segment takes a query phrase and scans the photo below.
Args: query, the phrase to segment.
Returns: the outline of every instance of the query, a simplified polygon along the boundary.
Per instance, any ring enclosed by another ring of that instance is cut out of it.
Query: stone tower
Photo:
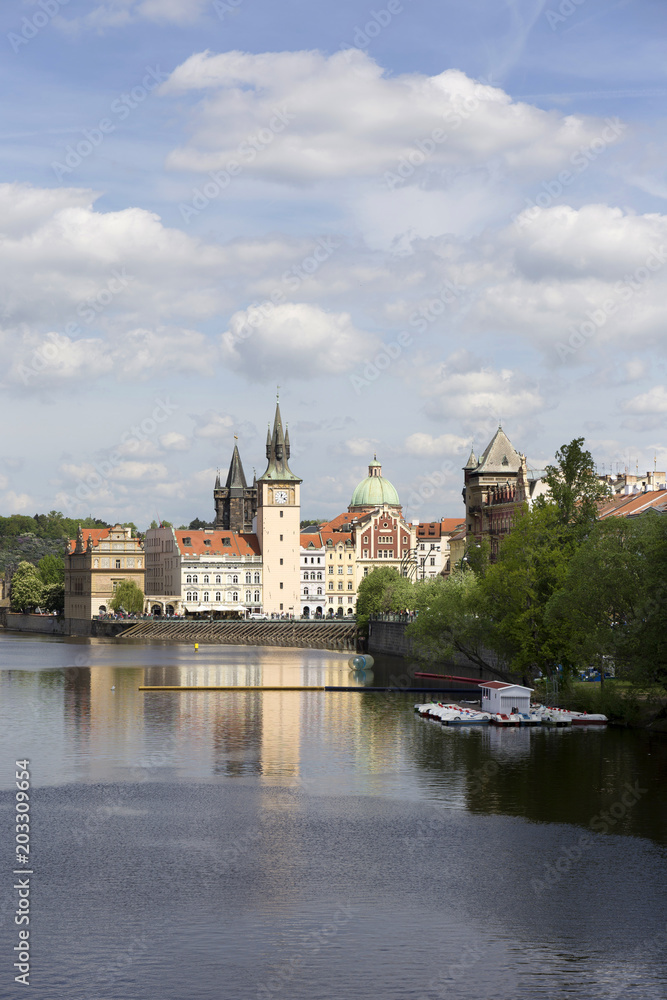
[[[257,486],[255,481],[251,487],[247,486],[238,448],[235,443],[226,483],[222,488],[219,473],[216,479],[214,491],[215,519],[214,528],[242,533],[251,533],[253,529],[253,521],[257,508]]]
[[[268,429],[266,448],[267,468],[257,481],[257,533],[263,560],[263,606],[267,613],[300,614],[300,479],[291,472],[288,463],[290,452],[289,433],[283,431],[280,409],[277,402],[273,430]]]

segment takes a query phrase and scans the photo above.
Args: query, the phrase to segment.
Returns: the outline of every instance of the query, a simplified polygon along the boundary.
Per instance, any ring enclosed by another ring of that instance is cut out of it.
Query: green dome
[[[395,487],[385,478],[381,477],[381,464],[375,457],[369,466],[369,475],[361,481],[354,491],[350,504],[350,509],[361,507],[377,507],[385,504],[393,506],[400,506],[399,498]]]

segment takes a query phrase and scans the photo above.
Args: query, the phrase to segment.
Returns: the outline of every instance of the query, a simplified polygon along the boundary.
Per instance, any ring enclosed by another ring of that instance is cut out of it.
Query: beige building
[[[293,474],[288,465],[290,454],[289,434],[283,431],[279,406],[277,403],[273,432],[267,431],[266,455],[268,464],[266,470],[257,480],[257,502],[256,529],[263,565],[263,601],[265,613],[300,615],[300,487],[302,480]]]
[[[77,538],[70,541],[65,557],[65,617],[89,619],[110,610],[110,603],[119,584],[126,580],[132,580],[143,593],[145,577],[145,561],[143,540],[132,536],[131,529],[117,524],[111,528],[78,530]]]

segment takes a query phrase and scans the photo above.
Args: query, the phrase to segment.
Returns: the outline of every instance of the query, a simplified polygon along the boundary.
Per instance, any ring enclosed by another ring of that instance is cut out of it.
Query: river
[[[1,633],[0,638],[0,798],[3,867],[0,891],[0,997],[19,997],[24,986],[14,983],[17,937],[14,844],[15,760],[29,759],[31,776],[30,995],[39,1000],[388,1000],[557,998],[663,1000],[667,993],[667,738],[619,729],[451,729],[419,718],[413,710],[416,695],[318,692],[139,692],[139,684],[350,684],[349,654],[297,649],[121,643]],[[374,671],[377,684],[405,668],[378,657]]]

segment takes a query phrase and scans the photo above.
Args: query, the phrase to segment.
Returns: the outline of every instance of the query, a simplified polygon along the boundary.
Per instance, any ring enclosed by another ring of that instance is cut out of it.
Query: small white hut
[[[482,690],[482,696],[481,707],[482,711],[496,714],[529,713],[532,688],[500,681],[485,681],[479,685]]]

